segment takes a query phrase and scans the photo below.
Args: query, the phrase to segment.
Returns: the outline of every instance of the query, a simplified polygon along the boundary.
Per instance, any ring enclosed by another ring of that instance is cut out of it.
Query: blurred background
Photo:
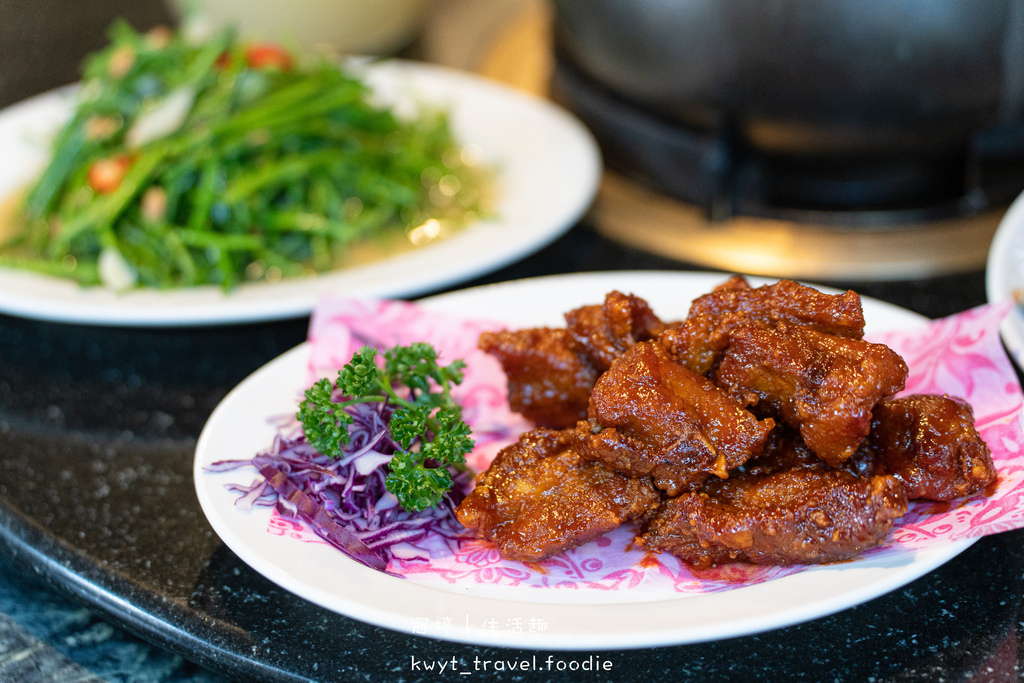
[[[213,26],[233,19],[248,36],[298,42],[310,48],[329,47],[337,51],[417,57],[487,74],[529,90],[540,91],[546,88],[550,47],[548,39],[552,10],[546,0],[495,0],[484,3],[467,0],[384,0],[372,3],[341,0],[299,0],[287,4],[289,11],[281,14],[282,3],[265,0],[241,3],[231,0],[198,3],[187,0],[41,0],[28,6],[15,0],[0,0],[0,107],[42,91],[79,80],[81,58],[107,44],[107,31],[114,18],[123,17],[141,31],[161,24],[176,25],[182,14],[190,10]]]
[[[1015,0],[984,0],[984,11],[955,0],[869,0],[827,6],[813,0],[632,0],[489,0],[389,0],[375,3],[323,0],[287,3],[226,0],[36,1],[29,12],[12,0],[0,0],[0,106],[76,79],[81,57],[104,44],[106,28],[114,17],[124,16],[139,28],[176,21],[188,7],[208,25],[238,19],[247,34],[291,41],[316,49],[410,57],[470,70],[559,101],[579,116],[599,139],[608,171],[590,218],[604,236],[686,263],[728,270],[829,280],[878,280],[925,277],[982,268],[999,218],[1024,185],[1024,4]]]

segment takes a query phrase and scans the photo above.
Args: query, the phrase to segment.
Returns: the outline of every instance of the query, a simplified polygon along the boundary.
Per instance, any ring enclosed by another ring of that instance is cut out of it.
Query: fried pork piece
[[[897,519],[907,511],[906,491],[895,478],[888,476],[860,478],[840,470],[790,469],[767,475],[738,475],[722,481],[714,480],[703,489],[666,501],[636,540],[639,545],[651,550],[670,552],[700,569],[737,560],[766,565],[814,564],[845,560],[883,541]]]
[[[880,400],[903,389],[908,369],[902,358],[886,346],[822,333],[809,329],[780,325],[776,329],[744,328],[734,330],[727,350],[715,374],[716,382],[744,405],[756,406],[755,412],[773,416],[798,429],[807,446],[830,465],[837,466],[852,455],[871,428],[872,410]]]
[[[534,328],[513,331],[483,332],[479,340],[479,347],[499,360],[508,379],[508,397],[510,408],[540,426],[560,429],[573,426],[577,421],[586,417],[590,393],[599,374],[582,353],[572,348],[572,341],[567,329]]]
[[[871,437],[884,469],[907,487],[909,498],[947,501],[977,493],[996,480],[997,473],[988,448],[975,429],[972,408],[966,403],[946,396],[928,395],[914,395],[881,402],[875,409]]]
[[[804,442],[798,432],[778,423],[766,441],[764,451],[738,468],[735,473],[761,476],[791,469],[809,469],[824,470],[839,469],[859,477],[867,477],[885,474],[878,456],[868,439],[863,440],[861,445],[851,457],[842,462],[839,468],[834,468],[818,457]]]
[[[611,468],[634,477],[652,477],[656,487],[673,496],[699,486],[712,474],[721,477],[759,452],[774,424],[771,419],[760,421],[710,381],[673,361],[657,342],[641,342],[631,347],[599,379],[590,398],[589,420],[577,424],[576,447],[583,457],[602,462]]]
[[[522,435],[517,443],[502,450],[485,473],[478,475],[475,488],[456,509],[456,516],[462,524],[495,543],[503,558],[522,561],[537,561],[596,539],[627,521],[638,518],[654,510],[661,499],[649,480],[630,478],[609,470],[599,463],[582,460],[572,447],[571,430],[559,431],[536,429]]]
[[[571,427],[579,420],[586,418],[589,394],[597,378],[623,352],[638,341],[655,338],[665,327],[642,298],[613,291],[606,295],[603,305],[584,306],[565,314],[567,329],[542,328],[483,333],[479,341],[480,348],[499,359],[508,378],[510,407],[540,426],[558,429]]]
[[[577,349],[583,352],[597,370],[601,372],[606,371],[614,360],[637,342],[655,339],[665,329],[665,325],[654,313],[645,300],[632,294],[628,295],[614,290],[606,295],[603,305],[583,306],[565,314],[567,328]]]
[[[706,374],[714,370],[729,342],[730,333],[737,328],[751,326],[772,329],[781,323],[813,329],[825,333],[855,339],[863,337],[864,319],[859,295],[852,291],[833,296],[790,280],[781,280],[773,284],[752,288],[741,276],[734,276],[711,292],[694,300],[687,318],[681,326],[668,329],[660,337],[661,342],[675,358],[695,372]]]

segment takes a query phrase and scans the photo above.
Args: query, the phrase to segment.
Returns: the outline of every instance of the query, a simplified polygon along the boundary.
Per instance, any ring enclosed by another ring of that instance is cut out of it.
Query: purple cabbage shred
[[[302,520],[321,538],[353,559],[378,570],[385,571],[391,557],[404,560],[429,559],[429,551],[415,544],[436,533],[452,544],[467,534],[455,517],[454,509],[465,495],[470,479],[468,472],[452,472],[454,485],[437,507],[410,513],[399,505],[396,497],[386,489],[387,465],[398,447],[391,438],[387,426],[392,410],[386,403],[364,403],[350,406],[345,410],[356,420],[349,428],[351,441],[339,458],[331,458],[317,452],[307,441],[300,428],[294,428],[294,436],[277,435],[270,449],[248,460],[229,460],[214,462],[206,471],[221,472],[252,465],[263,475],[248,486],[229,484],[227,488],[240,494],[234,505],[242,511],[256,506],[275,506],[281,516]]]

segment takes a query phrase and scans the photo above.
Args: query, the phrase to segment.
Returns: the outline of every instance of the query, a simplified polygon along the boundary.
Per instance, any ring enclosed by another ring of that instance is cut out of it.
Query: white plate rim
[[[388,60],[360,66],[369,80],[388,91],[403,93],[409,90],[432,104],[451,105],[454,130],[460,142],[479,145],[489,160],[499,164],[499,202],[496,220],[486,220],[452,237],[384,260],[306,278],[243,285],[226,295],[214,286],[165,291],[137,290],[119,294],[96,288],[82,289],[71,281],[0,266],[0,312],[33,319],[110,326],[187,326],[257,322],[308,315],[322,291],[344,292],[360,297],[407,297],[435,291],[500,268],[546,246],[571,227],[583,215],[595,197],[601,173],[600,153],[592,135],[575,116],[548,100],[466,72],[430,64],[401,60]],[[71,86],[38,95],[0,111],[0,142],[6,161],[0,163],[0,201],[23,186],[41,169],[46,157],[44,142],[69,112],[77,87]]]
[[[1001,220],[993,237],[987,260],[985,282],[988,303],[998,303],[1013,297],[1014,290],[1024,286],[1024,192],[1013,201]],[[1000,326],[1000,335],[1011,357],[1018,368],[1024,370],[1024,313],[1019,306],[1014,306],[1007,314]],[[1020,254],[1020,259],[1016,258],[1014,254]]]
[[[744,636],[819,618],[860,604],[903,586],[952,559],[974,543],[973,539],[919,551],[816,568],[760,584],[701,596],[671,596],[658,602],[608,603],[596,601],[545,603],[540,592],[535,600],[515,600],[467,591],[463,594],[388,576],[362,566],[323,546],[338,559],[327,560],[334,566],[343,565],[351,586],[330,590],[308,576],[300,577],[283,568],[279,553],[256,547],[244,537],[245,524],[264,529],[219,500],[216,486],[233,479],[203,471],[205,464],[224,457],[247,457],[211,450],[214,435],[225,413],[244,395],[252,396],[261,379],[276,368],[302,368],[308,355],[308,344],[301,344],[266,365],[236,387],[213,412],[197,443],[194,475],[198,501],[216,533],[248,565],[278,585],[318,605],[362,621],[399,631],[414,632],[416,619],[468,616],[465,630],[457,622],[450,632],[424,634],[467,644],[549,650],[609,650],[676,645]],[[645,296],[683,284],[703,292],[724,279],[723,274],[645,271],[548,276],[482,286],[424,299],[421,304],[445,312],[474,313],[472,306],[497,295],[518,296],[548,292],[548,300],[565,298],[566,294],[551,296],[551,292],[600,292],[615,288]],[[482,614],[498,621],[524,615],[524,609],[530,617],[542,619],[553,627],[542,633],[498,631],[478,626]],[[885,302],[864,298],[866,314],[894,318],[900,328],[925,322],[923,317]],[[592,294],[587,300],[574,299],[574,306],[595,298]],[[713,620],[694,624],[695,616]]]

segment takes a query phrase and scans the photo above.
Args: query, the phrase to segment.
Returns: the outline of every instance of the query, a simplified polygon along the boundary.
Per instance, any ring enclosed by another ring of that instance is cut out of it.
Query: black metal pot
[[[899,150],[943,150],[963,146],[977,128],[1024,119],[1024,2],[1017,0],[555,0],[557,48],[582,71],[603,86],[674,121],[696,128],[713,128],[730,121],[755,148],[784,153],[892,153]]]

